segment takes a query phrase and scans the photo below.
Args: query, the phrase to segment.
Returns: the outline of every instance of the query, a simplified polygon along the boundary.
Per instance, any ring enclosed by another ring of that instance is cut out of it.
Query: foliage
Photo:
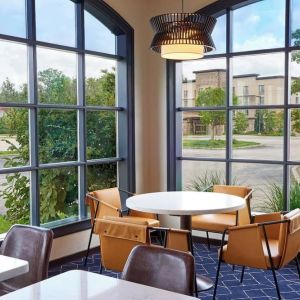
[[[196,100],[196,105],[204,107],[215,106],[220,106],[224,105],[226,97],[224,89],[220,88],[215,88],[209,87],[200,91]],[[200,111],[199,114],[201,123],[205,125],[209,125],[211,128],[211,139],[213,140],[215,136],[215,131],[217,126],[225,124],[226,117],[224,111]]]
[[[193,140],[185,139],[183,142],[183,147],[186,148],[200,149],[202,148],[207,149],[211,149],[226,148],[226,142],[227,141],[218,139],[212,140]],[[234,139],[233,140],[233,148],[240,148],[260,145],[260,143],[249,141],[241,141]]]
[[[292,129],[294,133],[300,133],[300,109],[292,109],[292,114],[291,112],[292,118]]]
[[[282,135],[283,133],[283,121],[284,117],[282,112],[278,112],[266,110],[265,109],[261,109],[256,111],[255,118],[255,122],[254,126],[255,132],[262,134],[269,135]]]
[[[284,207],[284,198],[283,187],[280,185],[276,183],[269,183],[263,190],[264,196],[265,194],[266,199],[263,204],[257,207],[259,209],[265,212],[269,212],[282,211]],[[290,191],[290,210],[292,210],[296,208],[300,208],[300,183],[298,182],[294,182],[291,184]]]
[[[47,109],[39,109],[38,114],[39,138],[39,163],[77,161],[77,116],[75,110]],[[39,171],[40,199],[40,215],[42,223],[71,216],[77,213],[78,183],[77,167],[62,167]],[[91,158],[99,158],[116,156],[115,113],[93,111],[87,113],[87,155]],[[25,166],[29,160],[29,153],[28,110],[19,108],[9,108],[2,119],[10,137],[15,137],[16,145],[7,140],[9,144],[9,150],[18,154],[5,158],[5,167]],[[3,184],[4,188],[0,195],[5,202],[7,209],[5,218],[11,223],[29,223],[29,176],[20,173],[5,176],[7,181]],[[60,71],[53,69],[48,69],[38,73],[38,94],[40,102],[56,104],[76,104],[76,80],[67,76]],[[113,105],[115,101],[115,72],[101,71],[99,78],[88,78],[86,82],[87,97],[90,104],[103,106]],[[87,173],[89,189],[93,186],[104,187],[116,184],[116,170],[109,164],[87,167]],[[2,85],[0,92],[0,97],[4,103],[8,99],[17,102],[27,95],[27,87],[25,86],[18,90],[7,79]]]
[[[248,126],[248,118],[246,114],[246,113],[239,111],[235,113],[234,118],[234,127],[233,132],[236,134],[241,134],[245,133],[246,130]]]

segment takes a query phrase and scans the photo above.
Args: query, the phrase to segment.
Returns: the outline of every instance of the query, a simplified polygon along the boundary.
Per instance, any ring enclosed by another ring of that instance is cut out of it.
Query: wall
[[[174,12],[180,12],[181,8],[181,0],[174,0],[105,0],[105,2],[121,15],[135,30],[134,36],[135,42],[134,46],[135,56],[135,101],[136,173],[136,193],[159,191],[165,191],[167,188],[167,172],[166,113],[166,62],[160,56],[149,49],[153,34],[149,21],[152,16],[165,13]],[[55,240],[51,257],[52,260],[67,255],[85,250],[88,239],[88,231],[85,231],[60,238]],[[192,12],[213,2],[212,0],[186,0],[184,2],[185,12]],[[162,219],[164,225],[177,226],[178,224],[177,220],[164,217]]]

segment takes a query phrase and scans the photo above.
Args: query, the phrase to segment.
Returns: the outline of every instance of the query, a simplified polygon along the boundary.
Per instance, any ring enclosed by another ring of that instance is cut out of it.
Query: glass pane
[[[250,110],[237,110],[233,111],[233,158],[253,159],[260,160],[258,159],[273,160],[283,160],[283,135],[284,115],[282,110],[248,109]]]
[[[116,54],[116,38],[114,34],[104,25],[97,19],[92,15],[86,11],[84,16],[85,20],[85,49],[111,54]]]
[[[117,182],[117,164],[115,163],[110,163],[112,164],[89,165],[87,168],[87,183],[88,191],[92,191],[100,189],[115,187],[118,185]]]
[[[289,198],[290,204],[290,210],[292,210],[296,208],[300,208],[300,165],[294,165],[296,166],[291,166],[289,167],[290,175],[290,200]]]
[[[75,53],[44,48],[38,48],[37,51],[38,91],[39,102],[44,103],[67,104],[76,104],[76,65],[77,65]]]
[[[300,51],[293,51],[291,54],[291,62],[290,66],[291,74],[291,90],[290,103],[293,104],[300,104]]]
[[[296,160],[296,161],[300,160],[300,150],[299,152],[300,146],[300,108],[295,108],[290,110],[291,118],[291,126],[290,133],[291,131],[290,142],[290,160]]]
[[[285,33],[285,0],[264,0],[237,9],[233,11],[233,51],[243,51],[284,47]]]
[[[61,220],[72,217],[69,221],[73,221],[78,215],[78,174],[76,167],[70,167],[66,168],[47,169],[39,171],[40,189],[40,211],[41,223],[43,224],[51,222],[52,227],[56,225],[52,222]]]
[[[14,108],[0,107],[0,168],[5,168],[23,166],[28,165],[29,161],[29,146],[28,113],[28,109],[18,108]]]
[[[226,60],[222,58],[220,59],[212,59],[193,61],[188,61],[182,62],[182,76],[183,80],[182,85],[182,107],[191,106],[222,106],[226,104]]]
[[[62,162],[69,161],[77,161],[77,116],[75,110],[42,109],[39,109],[38,113],[39,143],[39,159],[40,163]]]
[[[183,137],[183,148],[182,152],[183,156],[209,158],[225,158],[226,149],[226,115],[225,111],[199,111],[195,112],[191,111],[192,112],[183,112],[183,119],[182,127]]]
[[[0,8],[1,6],[0,15],[0,33],[3,34],[21,37],[26,37],[26,8],[25,10],[26,0],[0,0]]]
[[[236,57],[232,59],[233,69],[233,105],[279,105],[284,103],[284,53],[278,53],[274,54],[269,54],[248,56]]]
[[[87,121],[87,159],[98,159],[103,158],[116,157],[116,113],[107,111],[88,111],[86,119]]]
[[[75,47],[75,2],[68,0],[35,0],[36,10],[36,32],[37,40],[43,41],[45,42],[58,44]]]
[[[300,1],[298,0],[292,0],[291,3],[291,8],[292,6],[291,13],[292,14],[291,17],[292,20],[291,25],[291,45],[294,46],[300,46]]]
[[[217,18],[217,22],[215,27],[212,33],[212,38],[215,44],[216,48],[216,50],[211,52],[208,52],[208,56],[210,54],[216,54],[225,53],[226,51],[226,16],[225,14]]]
[[[86,104],[96,106],[115,106],[116,104],[115,82],[116,68],[116,60],[107,59],[89,55],[86,55],[85,65],[86,67]]]
[[[27,49],[25,45],[0,40],[0,102],[11,102],[24,103],[28,102],[27,97]]]
[[[236,179],[236,184],[248,186],[254,189],[253,197],[251,203],[252,210],[257,211],[265,212],[276,211],[281,211],[283,208],[282,203],[283,195],[282,191],[283,183],[282,184],[283,176],[283,167],[278,165],[259,164],[241,163],[233,163],[232,166],[232,177]]]
[[[14,224],[28,224],[30,223],[29,182],[29,173],[22,172],[24,173],[17,173],[1,174],[0,177],[0,233],[7,232],[10,227]]]
[[[191,190],[202,191],[211,185],[216,184],[226,184],[225,167],[225,163],[215,162],[201,161],[182,161],[182,186],[183,190]]]

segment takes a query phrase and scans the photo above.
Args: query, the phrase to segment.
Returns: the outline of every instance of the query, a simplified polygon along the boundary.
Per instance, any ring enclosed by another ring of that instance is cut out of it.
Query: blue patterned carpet
[[[221,269],[221,273],[217,293],[217,299],[258,299],[262,300],[269,299],[277,299],[276,291],[271,271],[266,271],[246,268],[244,278],[243,284],[239,283],[241,272],[241,268],[237,266],[233,272],[231,265],[222,264]],[[207,276],[215,280],[217,264],[217,255],[218,247],[212,245],[210,251],[205,244],[194,243],[194,247],[197,273]],[[294,262],[285,268],[277,272],[277,278],[279,283],[282,299],[300,299],[300,282],[295,264]],[[94,254],[89,257],[87,266],[83,267],[84,258],[67,263],[49,270],[49,276],[53,276],[63,272],[75,269],[87,270],[93,272],[100,272],[100,258],[99,254]],[[199,297],[204,300],[212,299],[213,289],[208,291],[199,293]],[[119,273],[103,270],[102,274],[114,277],[118,277]]]

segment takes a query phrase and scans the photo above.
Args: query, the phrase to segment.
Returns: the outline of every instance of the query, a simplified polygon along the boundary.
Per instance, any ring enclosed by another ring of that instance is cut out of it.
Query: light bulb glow
[[[161,48],[161,56],[166,59],[179,60],[185,60],[198,59],[203,57],[204,55],[204,46],[202,45],[186,44],[174,44],[172,45],[162,45]]]

